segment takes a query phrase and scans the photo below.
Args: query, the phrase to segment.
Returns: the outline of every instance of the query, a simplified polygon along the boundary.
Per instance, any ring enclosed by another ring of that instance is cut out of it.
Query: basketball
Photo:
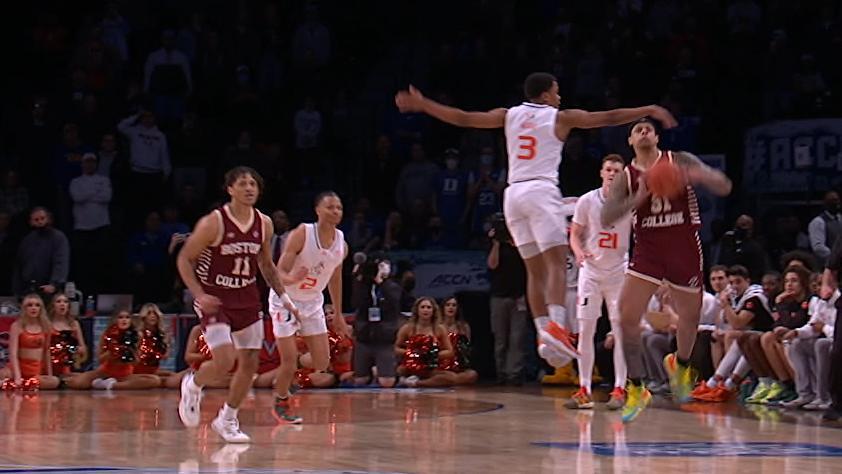
[[[667,160],[660,160],[646,172],[646,184],[649,190],[654,196],[668,198],[673,198],[679,195],[685,187],[685,178],[680,168],[676,165]]]

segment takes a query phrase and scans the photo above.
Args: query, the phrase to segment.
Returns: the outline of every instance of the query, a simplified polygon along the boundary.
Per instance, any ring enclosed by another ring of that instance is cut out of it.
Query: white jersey
[[[611,272],[626,268],[628,263],[629,245],[632,217],[630,212],[612,225],[604,228],[601,223],[601,214],[605,199],[601,188],[591,191],[580,197],[576,204],[573,219],[574,223],[585,228],[584,241],[584,249],[594,257],[585,260],[585,269],[601,273]]]
[[[292,285],[286,286],[286,290],[292,300],[297,301],[308,301],[321,297],[335,269],[342,264],[345,257],[345,244],[343,232],[336,228],[333,244],[330,248],[324,248],[319,240],[316,224],[304,224],[305,240],[302,250],[296,257],[292,267],[292,271],[303,266],[308,269],[308,274],[302,281]],[[273,289],[270,296],[270,301],[277,298],[277,296]]]
[[[564,142],[558,139],[555,133],[555,126],[558,109],[549,105],[536,104],[526,102],[507,110],[505,122],[505,131],[508,155],[508,184],[540,179],[547,180],[558,186],[558,171],[560,167]]]

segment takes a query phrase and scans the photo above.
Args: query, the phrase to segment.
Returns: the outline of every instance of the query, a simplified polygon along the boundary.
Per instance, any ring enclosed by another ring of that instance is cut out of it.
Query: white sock
[[[195,374],[193,374],[193,376],[189,378],[187,384],[187,388],[193,391],[201,391],[203,386],[199,386],[195,381]]]
[[[612,333],[614,337],[613,358],[615,377],[615,387],[624,388],[625,386],[628,375],[628,368],[626,362],[625,354],[623,348],[623,334],[619,320],[619,315],[618,313],[616,320],[610,320]]]
[[[716,377],[717,376],[712,376],[711,378],[707,380],[706,385],[708,388],[712,389],[716,387],[718,383]]]
[[[544,315],[542,316],[538,316],[533,319],[535,326],[537,331],[543,330],[549,323],[550,322],[550,318],[548,316]]]
[[[580,356],[578,362],[579,370],[580,386],[584,388],[589,395],[591,394],[592,375],[594,363],[595,350],[593,340],[596,329],[597,319],[585,319],[579,318],[580,335],[578,341],[578,349]]]
[[[548,304],[547,306],[549,314],[549,318],[556,323],[562,327],[569,329],[567,322],[566,312],[566,308],[564,306],[556,304]]]
[[[736,385],[732,378],[733,377],[729,377],[724,383],[725,388],[730,391],[733,391],[736,387]]]
[[[742,353],[738,344],[734,341],[717,367],[716,374],[723,379],[727,378],[734,370],[738,362],[742,356]]]
[[[233,419],[237,418],[238,408],[234,408],[230,407],[226,402],[223,406],[221,413],[224,419]]]
[[[738,375],[742,380],[746,377],[751,370],[751,366],[745,357],[741,357],[734,370],[732,374]]]

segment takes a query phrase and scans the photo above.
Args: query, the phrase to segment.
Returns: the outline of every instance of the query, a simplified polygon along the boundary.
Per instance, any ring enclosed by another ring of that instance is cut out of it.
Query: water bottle
[[[89,295],[86,300],[85,307],[85,316],[90,317],[95,315],[96,311],[96,306],[95,299],[93,295]]]

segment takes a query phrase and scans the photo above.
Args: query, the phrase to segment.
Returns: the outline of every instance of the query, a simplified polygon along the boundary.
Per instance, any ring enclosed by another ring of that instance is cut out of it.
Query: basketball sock
[[[730,391],[732,391],[737,387],[738,383],[738,382],[734,380],[732,376],[727,379],[724,383],[725,388]]]
[[[732,375],[731,378],[734,378],[734,376],[738,376],[740,380],[744,379],[748,374],[750,372],[751,368],[750,364],[745,357],[741,357],[737,363]]]
[[[578,361],[579,367],[580,386],[584,388],[589,395],[591,394],[591,388],[595,351],[593,338],[596,331],[597,319],[585,319],[579,318],[579,324],[580,332],[577,348],[581,356]]]
[[[706,382],[707,387],[711,389],[716,387],[717,385],[723,381],[723,377],[717,374],[713,376]]]
[[[196,384],[195,379],[195,375],[189,379],[187,383],[187,388],[193,391],[197,392],[202,390],[202,386]]]
[[[543,315],[542,316],[538,316],[533,319],[535,326],[537,331],[540,331],[544,329],[549,324],[550,320],[549,316]]]
[[[549,314],[549,318],[555,322],[559,325],[564,328],[569,329],[567,322],[566,312],[566,308],[564,306],[556,304],[548,304],[547,306]]]
[[[722,379],[724,379],[730,375],[735,369],[735,368],[742,357],[742,353],[737,343],[733,342],[718,366],[715,374]],[[714,387],[709,385],[712,389]]]
[[[229,420],[237,418],[238,408],[234,408],[230,407],[226,402],[222,409],[222,417]]]

